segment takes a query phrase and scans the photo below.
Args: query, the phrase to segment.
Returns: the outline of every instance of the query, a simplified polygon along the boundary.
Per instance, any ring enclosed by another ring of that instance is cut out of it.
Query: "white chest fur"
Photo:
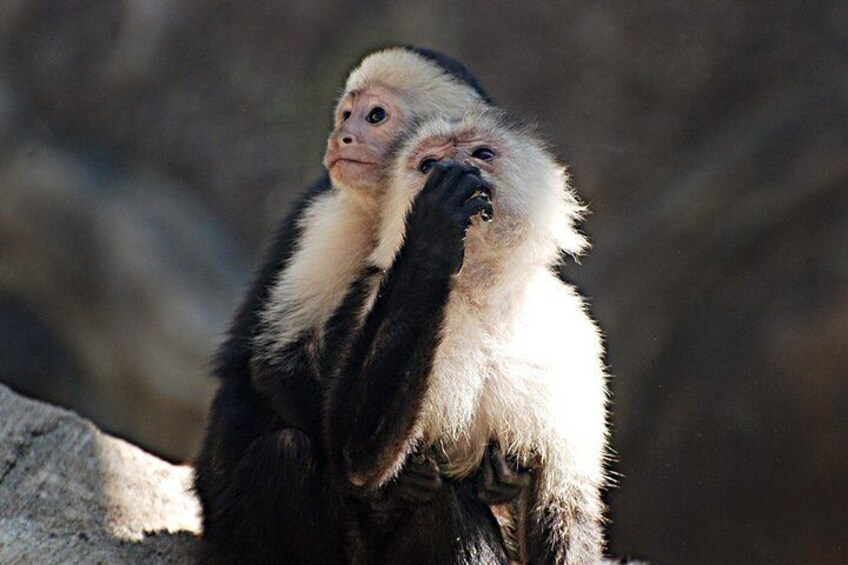
[[[473,279],[482,273],[460,273],[450,301],[419,425],[420,434],[430,443],[441,444],[450,463],[448,473],[464,476],[476,469],[486,444],[495,439],[509,452],[521,459],[550,458],[586,459],[594,465],[603,450],[604,430],[605,385],[598,331],[585,312],[582,301],[572,288],[562,283],[545,268],[511,279],[509,285],[481,285]]]
[[[304,332],[321,328],[343,299],[351,282],[361,270],[374,246],[374,231],[375,219],[342,192],[334,190],[316,198],[301,218],[302,235],[286,269],[281,272],[272,289],[269,302],[262,315],[263,329],[260,339],[260,349],[269,354],[300,338]]]

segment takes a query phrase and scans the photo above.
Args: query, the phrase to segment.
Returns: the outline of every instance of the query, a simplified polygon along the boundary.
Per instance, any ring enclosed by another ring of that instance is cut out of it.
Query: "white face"
[[[324,165],[335,185],[356,191],[375,191],[379,186],[388,163],[389,150],[406,126],[409,119],[409,113],[404,111],[404,103],[398,94],[384,87],[373,86],[362,91],[349,93],[340,102],[337,108],[334,123],[334,129],[328,139]]]

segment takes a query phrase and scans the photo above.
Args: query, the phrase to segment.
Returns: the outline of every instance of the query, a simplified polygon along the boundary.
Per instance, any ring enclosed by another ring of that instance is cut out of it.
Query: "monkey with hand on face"
[[[513,472],[497,450],[491,451],[491,463],[500,470],[478,490],[470,480],[443,485],[433,458],[422,451],[411,457],[396,478],[364,497],[351,495],[327,470],[325,431],[346,426],[345,421],[328,423],[323,412],[331,376],[362,320],[347,298],[375,246],[389,159],[401,133],[415,122],[435,116],[458,117],[471,105],[491,102],[472,75],[456,61],[434,52],[409,47],[383,50],[366,57],[350,75],[336,109],[325,161],[329,176],[314,186],[286,219],[217,356],[215,373],[221,384],[209,413],[206,436],[196,464],[195,485],[203,510],[202,560],[219,563],[296,563],[395,562],[446,563],[505,562],[503,542],[489,510],[479,499],[494,495],[510,500],[521,486],[521,475]]]
[[[567,173],[528,129],[511,123],[501,111],[481,106],[458,120],[438,118],[425,123],[400,146],[391,169],[388,189],[380,209],[377,244],[369,258],[371,269],[363,273],[348,299],[359,308],[363,327],[341,356],[327,396],[325,431],[332,472],[363,495],[379,490],[399,473],[411,455],[425,451],[439,454],[443,474],[459,479],[492,472],[498,465],[487,465],[492,445],[531,471],[532,481],[526,506],[514,505],[512,517],[519,530],[517,559],[530,563],[595,563],[601,560],[603,507],[599,494],[605,479],[603,463],[606,451],[606,381],[600,335],[576,290],[553,273],[562,253],[580,254],[588,244],[574,227],[584,210],[569,187]]]

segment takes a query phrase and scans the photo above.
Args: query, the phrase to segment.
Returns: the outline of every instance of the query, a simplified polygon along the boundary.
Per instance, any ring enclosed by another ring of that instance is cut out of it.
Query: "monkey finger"
[[[501,451],[499,447],[493,447],[491,454],[491,463],[494,469],[494,473],[499,483],[506,485],[515,486],[520,489],[528,485],[530,481],[530,477],[528,473],[515,470]]]
[[[506,474],[500,476],[500,482],[507,485],[515,486],[520,490],[530,485],[531,479],[530,474],[526,472],[509,470]]]
[[[494,470],[489,458],[488,455],[484,455],[484,459],[482,460],[481,465],[480,474],[478,478],[478,485],[489,485],[494,484],[495,477],[494,476]]]
[[[423,450],[419,450],[412,453],[409,457],[408,465],[421,466],[427,465],[428,459],[426,454]]]
[[[396,481],[395,490],[397,496],[409,501],[420,502],[432,499],[442,488],[442,482],[440,476],[432,477],[423,477],[410,474],[405,474]]]
[[[433,458],[421,453],[411,455],[399,475],[397,480],[404,480],[408,477],[419,478],[429,480],[439,479],[440,475],[440,470],[437,463]]]
[[[482,488],[478,489],[477,498],[486,505],[502,505],[514,501],[521,493],[523,489],[514,484],[509,487],[498,486],[495,485],[490,488]]]
[[[427,480],[435,480],[440,478],[440,469],[436,460],[424,451],[417,451],[410,455],[401,473],[400,478],[408,477],[415,477]]]
[[[519,470],[503,452],[500,446],[493,442],[486,448],[478,476],[477,489],[477,496],[480,501],[492,505],[508,503],[516,499],[530,484],[530,477],[529,473]]]
[[[470,201],[463,205],[462,212],[464,217],[467,218],[467,223],[470,223],[471,218],[479,214],[484,221],[491,221],[494,216],[494,209],[490,201],[486,199],[478,197]]]
[[[451,192],[449,196],[449,201],[454,205],[460,205],[473,198],[478,197],[482,194],[488,195],[491,191],[489,185],[478,176],[471,174],[465,174],[458,182],[456,186]]]
[[[444,161],[435,166],[445,170],[444,174],[439,179],[436,191],[440,193],[440,197],[442,201],[449,201],[456,189],[462,182],[466,173],[463,166],[453,161]]]
[[[503,504],[512,501],[521,493],[524,486],[519,484],[505,483],[496,478],[491,463],[484,461],[478,478],[477,491],[477,498],[483,503],[492,505]]]
[[[462,171],[455,171],[455,164],[448,161],[436,163],[433,167],[422,190],[422,194],[439,193],[447,182],[448,185],[451,181],[447,177],[452,174],[457,177]]]
[[[452,169],[448,175],[443,180],[442,184],[444,187],[441,197],[441,201],[449,206],[456,206],[467,200],[477,187],[484,184],[481,178],[477,175],[470,172],[470,167],[452,163]]]
[[[489,449],[489,458],[496,473],[500,477],[504,477],[512,474],[512,471],[499,445],[495,443],[491,443]]]

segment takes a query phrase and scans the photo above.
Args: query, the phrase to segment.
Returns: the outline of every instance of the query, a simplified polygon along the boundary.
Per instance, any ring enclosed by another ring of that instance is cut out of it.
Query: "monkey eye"
[[[366,117],[367,121],[372,124],[377,124],[385,120],[388,114],[384,108],[377,106],[372,109]]]
[[[472,154],[472,157],[485,161],[490,161],[495,156],[495,152],[491,149],[485,146],[476,149]]]
[[[434,158],[424,158],[420,163],[418,167],[419,172],[426,175],[432,169],[434,165],[438,163],[438,160]]]
[[[343,122],[350,118],[351,114],[351,112],[350,110],[346,110],[342,112],[342,120]]]

